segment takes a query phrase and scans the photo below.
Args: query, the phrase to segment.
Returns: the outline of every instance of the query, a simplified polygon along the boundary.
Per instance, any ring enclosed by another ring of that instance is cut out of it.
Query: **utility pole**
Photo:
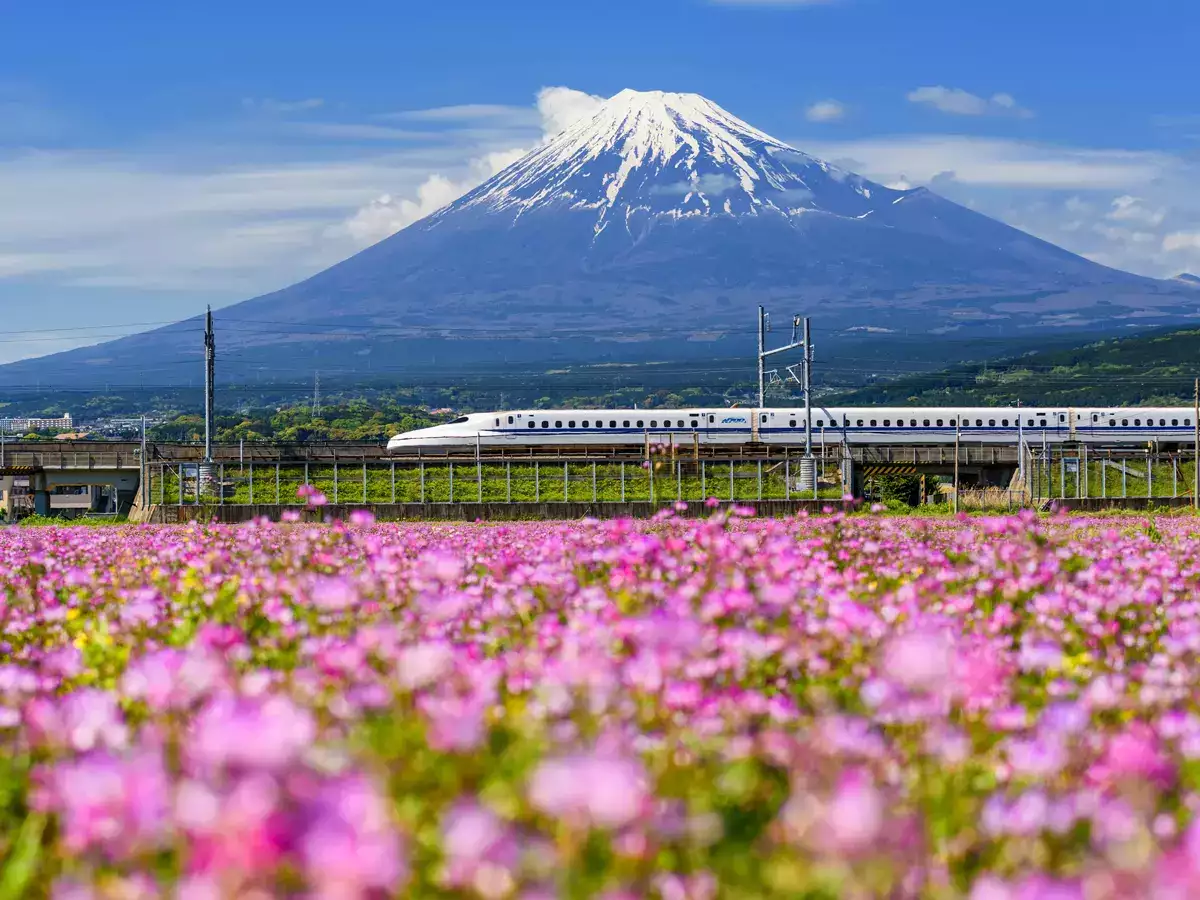
[[[1200,378],[1195,380],[1194,397],[1194,461],[1193,506],[1194,510],[1200,510]]]
[[[764,370],[765,358],[765,335],[767,327],[767,316],[761,304],[758,308],[758,319],[757,334],[758,338],[757,359],[758,408],[763,408],[765,401],[765,374]]]
[[[813,350],[810,332],[810,318],[806,316],[803,320],[803,354],[804,358],[802,390],[804,395],[806,424],[805,428],[805,458],[812,460],[812,445],[811,384],[811,366],[813,358]]]
[[[204,458],[205,462],[212,462],[213,413],[215,384],[215,337],[210,305],[206,313],[206,328],[204,337],[205,355],[205,449]]]
[[[149,470],[147,458],[146,417],[142,414],[141,423],[139,489],[142,500],[141,508],[143,512],[149,507],[149,489],[148,478]]]
[[[959,510],[959,456],[960,434],[960,425],[961,417],[956,416],[955,421],[956,432],[955,437],[954,481],[953,488],[953,513],[957,514]]]

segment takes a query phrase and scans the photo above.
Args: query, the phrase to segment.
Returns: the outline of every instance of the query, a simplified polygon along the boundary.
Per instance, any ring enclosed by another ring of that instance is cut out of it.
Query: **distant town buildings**
[[[71,415],[67,412],[62,418],[27,417],[18,417],[0,418],[0,432],[24,434],[33,431],[60,429],[70,430],[73,424]]]

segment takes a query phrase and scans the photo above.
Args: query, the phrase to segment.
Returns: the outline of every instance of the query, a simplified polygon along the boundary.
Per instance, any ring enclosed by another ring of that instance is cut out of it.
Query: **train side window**
[[[586,428],[590,427],[589,420],[583,420],[582,423],[581,427]]]
[[[955,418],[951,418],[949,421],[949,425],[954,426],[957,424],[957,420]],[[939,419],[939,423],[940,425],[940,421]]]
[[[942,427],[943,425],[943,419],[937,419],[936,422],[936,426],[938,427]]]
[[[501,419],[497,418],[495,420],[495,425],[498,426],[500,425],[500,420]]]
[[[1111,418],[1109,420],[1109,426],[1112,427],[1116,426],[1116,420]]]
[[[912,419],[911,421],[910,419],[910,424],[913,428],[917,426],[917,421],[916,419]],[[928,424],[927,421],[926,424]]]
[[[644,426],[644,420],[637,420],[637,424],[636,422],[638,428],[643,428]]]
[[[711,424],[715,423],[715,416],[713,415],[709,415],[708,418],[709,424]]]
[[[890,423],[890,419],[883,419],[883,424],[885,427],[890,426],[891,422]]]
[[[511,415],[507,417],[508,423],[509,424],[513,424],[515,419]]]
[[[877,420],[872,419],[871,421],[870,419],[870,426],[874,428],[877,424]]]
[[[1035,424],[1033,419],[1031,418],[1027,420],[1027,425],[1031,427]]]
[[[574,420],[570,420],[569,422],[568,420],[568,426],[569,428],[573,428],[577,425],[576,424]]]
[[[542,428],[549,428],[549,421],[548,420],[542,422]]]
[[[1178,424],[1178,420],[1176,419],[1172,419],[1171,421],[1171,425],[1173,426],[1177,426]]]
[[[610,428],[616,428],[617,424],[616,420],[610,420],[609,425]]]
[[[1190,426],[1191,424],[1190,418],[1184,418],[1183,421],[1183,425],[1186,426]]]
[[[988,423],[989,427],[995,427],[996,421],[995,419],[989,419]]]
[[[896,423],[896,427],[904,427],[904,422],[902,419],[898,419]],[[915,425],[915,421],[914,419],[914,423]]]
[[[929,427],[931,423],[929,419],[924,419],[922,425],[923,423],[923,427]]]
[[[656,428],[658,427],[657,420],[651,420],[650,423],[650,427],[652,428]]]
[[[1134,421],[1134,425],[1140,427],[1142,423],[1140,418],[1136,418]]]
[[[699,424],[697,420],[692,420],[691,423],[691,427],[693,428],[697,428]]]
[[[1160,419],[1160,427],[1166,426],[1166,422],[1165,417],[1164,419]]]
[[[859,419],[857,420],[856,421],[856,427],[862,427],[863,425],[864,420],[860,419]]]
[[[1007,419],[1003,419],[1001,420],[1003,428],[1004,427],[1008,427],[1009,425],[1009,420]]]
[[[630,427],[630,420],[623,420],[623,427],[626,428]]]
[[[1121,421],[1121,425],[1124,426],[1128,426],[1128,420],[1126,419],[1122,419]]]
[[[789,421],[789,427],[793,428],[797,427],[797,423],[795,419],[793,419]]]
[[[820,419],[818,419],[816,423],[816,427],[819,428],[824,428],[825,426],[824,420]]]
[[[981,419],[977,419],[976,422],[976,426],[978,427],[982,427],[983,425],[983,420]]]
[[[555,428],[562,428],[563,424],[561,420],[556,420],[555,423]]]
[[[1059,414],[1059,422],[1061,423],[1065,422],[1065,415],[1063,414]]]
[[[535,428],[536,423],[533,421],[529,421],[527,427],[531,429]]]

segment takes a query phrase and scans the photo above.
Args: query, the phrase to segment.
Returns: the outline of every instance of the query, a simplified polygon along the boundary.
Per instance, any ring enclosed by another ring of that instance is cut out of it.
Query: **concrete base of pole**
[[[796,485],[797,490],[811,492],[814,488],[816,477],[816,458],[811,457],[802,457],[795,462],[797,472]]]

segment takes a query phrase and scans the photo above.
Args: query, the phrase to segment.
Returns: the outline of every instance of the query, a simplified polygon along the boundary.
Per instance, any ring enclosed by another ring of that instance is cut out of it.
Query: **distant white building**
[[[67,413],[60,418],[19,417],[0,418],[0,431],[8,433],[19,433],[23,434],[28,432],[52,429],[65,429],[70,430],[72,426],[71,414]]]

